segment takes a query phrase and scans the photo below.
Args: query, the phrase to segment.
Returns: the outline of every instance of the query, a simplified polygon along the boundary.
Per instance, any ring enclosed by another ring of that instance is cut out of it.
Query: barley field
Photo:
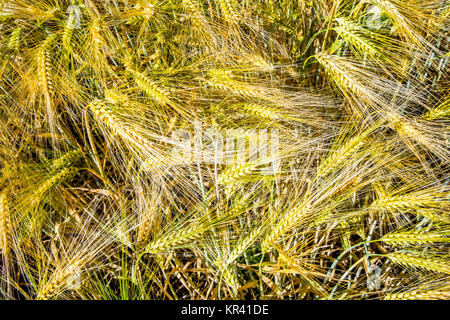
[[[268,299],[285,300],[450,299],[450,233],[449,140],[450,110],[449,46],[450,2],[441,0],[0,0],[0,299],[167,300]]]

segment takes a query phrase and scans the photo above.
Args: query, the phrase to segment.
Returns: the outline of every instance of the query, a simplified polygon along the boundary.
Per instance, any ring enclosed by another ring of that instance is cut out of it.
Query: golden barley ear
[[[7,197],[5,193],[1,193],[0,196],[0,247],[5,260],[9,260],[9,253],[11,249],[11,227],[12,229],[10,210],[8,204]]]
[[[426,270],[432,272],[437,272],[446,274],[450,274],[450,267],[447,260],[445,258],[429,256],[421,256],[416,254],[412,254],[400,252],[393,252],[386,255],[390,260],[397,264],[409,267],[421,269]]]

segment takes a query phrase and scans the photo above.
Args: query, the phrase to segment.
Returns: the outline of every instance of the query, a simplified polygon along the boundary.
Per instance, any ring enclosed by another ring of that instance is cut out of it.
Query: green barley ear
[[[350,156],[361,148],[365,143],[366,135],[358,135],[351,138],[347,141],[343,143],[339,146],[339,149],[332,153],[323,161],[319,167],[317,172],[318,176],[324,176],[334,171],[335,169],[340,167],[343,162],[347,160]]]
[[[56,171],[35,190],[34,190],[30,199],[31,203],[35,205],[41,200],[43,195],[50,190],[56,186],[72,178],[77,174],[78,170],[77,168],[64,168],[63,170]]]
[[[204,80],[210,85],[226,92],[229,92],[246,97],[254,98],[267,99],[267,92],[263,87],[255,86],[245,82],[236,80],[234,79],[233,74],[230,70],[213,69],[208,71],[209,78]]]
[[[274,245],[283,235],[287,233],[301,221],[307,221],[312,212],[312,208],[311,204],[307,203],[302,203],[289,210],[286,215],[282,217],[280,221],[276,223],[264,238],[262,242],[261,247],[263,252],[269,252]]]
[[[157,85],[157,84],[141,74],[141,75],[137,76],[137,74],[135,74],[135,81],[139,88],[141,88],[147,95],[163,105],[168,104],[170,100],[169,101],[168,93],[167,91]]]
[[[450,223],[450,217],[441,210],[432,208],[428,209],[418,209],[414,211],[415,214],[422,217],[429,219],[431,221],[435,222],[439,222]]]
[[[132,64],[129,60],[126,64],[126,69],[128,73],[132,76],[138,88],[145,92],[147,96],[157,102],[163,106],[169,106],[171,107],[180,113],[184,115],[185,111],[174,103],[170,97],[169,90],[161,86],[143,73],[138,71]]]
[[[8,45],[8,49],[15,51],[17,51],[19,50],[20,40],[22,32],[22,27],[17,27],[16,30],[15,28],[11,34],[10,39]]]
[[[366,111],[367,107],[373,104],[377,100],[373,93],[361,81],[357,75],[355,75],[355,66],[347,61],[343,58],[336,55],[331,55],[324,52],[320,52],[314,56],[315,58],[323,68],[328,75],[339,88],[346,97],[351,97],[356,96],[367,105],[364,105],[362,111]],[[360,105],[357,109],[351,108],[357,116],[361,116]]]
[[[152,215],[150,210],[147,211],[141,218],[141,220],[138,231],[138,236],[136,242],[136,248],[139,250],[145,247],[149,240],[151,228],[152,219]]]
[[[384,194],[370,204],[368,208],[370,210],[385,211],[383,210],[392,211],[405,211],[413,213],[419,216],[422,216],[436,222],[449,222],[450,220],[448,216],[444,214],[440,214],[441,211],[446,202],[445,197],[445,191],[432,189],[430,190],[426,190],[407,193],[398,191],[390,195]]]
[[[278,110],[265,106],[257,104],[245,104],[240,105],[244,111],[248,112],[248,113],[265,119],[274,120],[278,119],[280,115],[279,114]]]
[[[180,230],[175,231],[171,234],[166,234],[159,238],[152,240],[145,248],[143,252],[157,255],[163,253],[168,252],[173,249],[187,244],[201,237],[204,232],[208,231],[212,227],[206,223],[200,224],[195,223]]]
[[[67,167],[72,165],[81,158],[82,154],[80,150],[71,150],[66,153],[59,158],[54,160],[51,165],[53,170],[57,170],[63,168],[63,167]]]
[[[425,118],[429,120],[444,119],[450,116],[450,97],[449,97],[445,99],[445,101],[440,104],[436,107],[430,110],[424,117]]]
[[[221,217],[217,217],[213,219],[208,215],[203,216],[197,219],[185,220],[167,226],[164,233],[161,233],[157,235],[148,243],[143,252],[157,255],[162,253],[169,252],[174,249],[185,246],[191,245],[195,240],[202,239],[206,233],[210,231],[216,226],[227,223],[237,216],[241,215],[243,212],[233,212],[233,215],[229,215]]]
[[[394,129],[401,135],[409,138],[416,141],[422,145],[426,145],[430,143],[428,138],[425,136],[417,129],[410,123],[405,119],[393,113],[387,113],[387,116]]]
[[[258,165],[259,164],[253,163],[244,163],[240,164],[237,164],[229,166],[220,174],[218,181],[219,184],[228,184],[233,183],[238,181],[244,177],[252,173]]]
[[[68,52],[66,53],[71,53],[73,48],[72,47],[72,40],[74,32],[74,28],[72,27],[67,23],[66,23],[64,27],[61,39],[62,44],[63,48]]]
[[[182,0],[182,2],[186,11],[189,15],[189,17],[192,21],[195,26],[200,29],[200,30],[205,29],[206,23],[205,18],[200,7],[200,4],[195,0]]]
[[[102,22],[98,19],[94,19],[91,24],[90,28],[92,40],[93,48],[93,52],[97,57],[101,56],[101,46],[104,41],[104,39],[101,33]]]
[[[156,13],[158,9],[157,9],[155,4],[150,2],[151,3],[145,4],[143,7],[142,5],[138,3],[133,8],[133,15],[129,18],[127,19],[126,23],[132,25],[140,25],[149,20],[150,19],[154,18]]]
[[[236,5],[233,0],[217,0],[218,3],[220,7],[222,13],[225,19],[228,23],[233,24],[237,23],[239,20],[239,16],[236,10],[235,9]]]
[[[112,89],[106,89],[105,92],[105,99],[109,102],[114,104],[115,103],[122,103],[127,101],[128,100],[129,100],[128,96],[116,90]]]
[[[369,38],[364,35],[365,31],[363,28],[347,19],[340,17],[341,18],[334,18],[338,25],[334,29],[339,35],[357,49],[359,53],[363,55],[367,55],[371,57],[376,57],[379,53],[379,52],[375,45],[371,42]]]
[[[226,263],[219,258],[213,263],[217,266],[220,276],[223,280],[232,290],[234,296],[236,296],[238,290],[240,286],[239,282],[237,278],[236,273],[232,265]]]
[[[229,255],[226,262],[227,264],[231,264],[232,263],[240,257],[251,245],[255,243],[257,239],[261,236],[265,226],[263,225],[253,228],[255,229],[249,234],[243,238],[240,239],[232,251]]]

